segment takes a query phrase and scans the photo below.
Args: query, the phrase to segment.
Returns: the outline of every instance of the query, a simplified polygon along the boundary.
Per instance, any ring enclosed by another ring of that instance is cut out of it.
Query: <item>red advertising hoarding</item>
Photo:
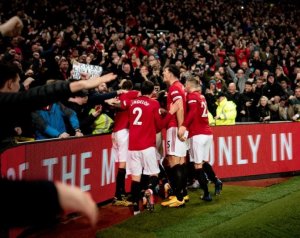
[[[224,178],[228,178],[244,176],[280,173],[300,170],[300,141],[298,138],[300,131],[300,124],[296,123],[275,123],[273,124],[265,124],[243,125],[216,127],[213,128],[214,134],[214,145],[210,153],[210,161],[213,165],[219,177]]]
[[[116,169],[114,158],[111,154],[111,139],[110,135],[104,135],[100,136],[95,136],[62,140],[57,140],[24,144],[18,146],[10,149],[1,154],[1,174],[12,179],[41,179],[58,180],[79,186],[82,190],[91,192],[94,199],[99,203],[114,197]],[[266,124],[223,126],[213,128],[214,136],[214,144],[210,152],[210,160],[220,178],[229,178],[245,176],[278,173],[296,171],[300,171],[300,140],[297,138],[300,133],[300,124],[296,123],[279,123],[277,124]]]

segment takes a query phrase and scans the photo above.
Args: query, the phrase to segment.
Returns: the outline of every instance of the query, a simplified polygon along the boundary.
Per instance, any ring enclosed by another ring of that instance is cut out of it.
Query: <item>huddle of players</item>
[[[132,204],[125,197],[125,177],[126,173],[131,175],[132,180],[131,185],[131,191],[134,214],[140,213],[139,204],[142,187],[141,183],[142,175],[149,175],[148,188],[145,192],[145,203],[150,211],[153,209],[153,193],[159,182],[158,176],[160,171],[156,146],[156,134],[160,132],[162,128],[166,128],[166,157],[164,160],[164,168],[173,191],[174,196],[170,196],[167,200],[161,203],[162,206],[169,207],[179,207],[184,206],[189,199],[186,188],[187,182],[187,171],[185,160],[189,142],[189,147],[190,161],[195,163],[195,176],[204,192],[202,199],[206,201],[211,201],[212,199],[208,189],[208,179],[215,183],[215,193],[219,194],[222,188],[222,182],[218,179],[209,163],[204,162],[208,160],[209,150],[213,140],[212,130],[209,126],[208,119],[208,112],[205,98],[201,94],[200,84],[196,79],[191,78],[186,81],[185,89],[179,80],[180,76],[180,70],[174,65],[169,65],[164,69],[163,74],[164,82],[169,86],[167,96],[167,106],[166,110],[162,110],[157,100],[152,98],[154,91],[154,85],[151,81],[146,81],[142,84],[140,92],[134,90],[130,90],[132,85],[129,81],[123,83],[122,89],[129,90],[128,93],[122,94],[119,98],[108,101],[109,104],[120,108],[116,114],[114,130],[112,134],[113,150],[119,166],[116,181],[116,189],[115,198],[112,204],[127,206]]]

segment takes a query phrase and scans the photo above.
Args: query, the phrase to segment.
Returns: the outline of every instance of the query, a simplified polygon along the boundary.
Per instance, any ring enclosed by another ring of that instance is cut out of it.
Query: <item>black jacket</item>
[[[279,85],[276,81],[272,84],[271,84],[268,82],[263,88],[263,95],[267,97],[269,99],[270,99],[275,96],[283,96],[284,94],[284,92],[280,84]]]
[[[19,120],[25,115],[32,111],[37,110],[54,102],[66,99],[72,95],[71,90],[70,92],[69,82],[63,81],[59,81],[59,82],[52,84],[37,87],[30,89],[26,91],[15,93],[0,93],[0,106],[1,110],[0,123],[0,150],[10,145],[14,144],[13,138],[14,134],[14,129],[17,125]]]
[[[241,106],[241,110],[244,110],[246,114],[244,115],[241,114],[241,121],[243,122],[247,122],[256,121],[257,116],[256,114],[257,106],[259,99],[255,93],[251,91],[252,92],[244,92],[240,97]],[[249,106],[246,105],[247,102],[251,102],[251,105]]]

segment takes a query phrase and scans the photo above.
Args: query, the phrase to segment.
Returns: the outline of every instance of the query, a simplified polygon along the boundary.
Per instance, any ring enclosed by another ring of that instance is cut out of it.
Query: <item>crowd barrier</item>
[[[100,135],[78,138],[33,142],[21,144],[4,151],[1,155],[1,174],[11,179],[38,179],[59,180],[71,184],[79,186],[83,191],[89,191],[98,203],[111,199],[114,195],[115,185],[115,178],[117,170],[114,157],[111,153],[111,135]],[[220,178],[231,178],[247,176],[281,173],[296,171],[300,171],[300,141],[298,137],[300,134],[300,123],[275,123],[273,124],[257,124],[213,127],[214,139],[214,143],[210,153],[210,162],[214,167],[216,172]]]

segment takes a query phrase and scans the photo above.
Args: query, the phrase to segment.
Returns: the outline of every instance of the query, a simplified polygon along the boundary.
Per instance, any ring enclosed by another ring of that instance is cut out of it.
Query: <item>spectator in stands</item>
[[[112,2],[116,4],[95,3],[96,14],[89,9],[80,11],[90,4],[86,0],[63,6],[65,15],[61,13],[55,2],[40,3],[40,9],[56,9],[56,11],[49,11],[42,14],[37,10],[22,15],[26,23],[26,30],[22,36],[0,41],[0,52],[3,59],[16,63],[22,72],[33,70],[34,80],[32,87],[43,84],[47,78],[68,78],[71,64],[62,76],[59,70],[59,62],[72,62],[73,58],[83,63],[98,64],[102,65],[105,71],[119,72],[119,79],[126,78],[134,79],[136,65],[136,60],[140,60],[140,66],[148,66],[150,81],[152,76],[159,81],[161,89],[166,88],[161,79],[161,68],[154,75],[153,65],[155,61],[160,67],[175,62],[185,66],[187,71],[193,71],[192,66],[201,60],[205,61],[205,68],[203,75],[199,75],[206,87],[214,72],[219,71],[227,84],[232,81],[221,72],[222,67],[229,63],[233,72],[243,68],[244,76],[248,73],[243,65],[251,64],[250,68],[257,69],[261,67],[261,61],[264,62],[262,70],[268,69],[272,74],[278,65],[282,67],[283,71],[292,81],[292,89],[296,88],[293,81],[296,77],[296,72],[299,65],[297,50],[298,43],[296,32],[289,29],[297,25],[294,19],[287,23],[287,12],[293,12],[295,8],[290,7],[294,5],[279,3],[270,8],[267,2],[259,2],[247,1],[244,6],[248,8],[249,19],[254,19],[254,13],[260,16],[245,27],[237,23],[227,24],[228,16],[237,17],[240,12],[230,8],[227,2],[222,0],[217,3],[214,9],[215,14],[224,16],[224,18],[218,18],[218,23],[213,18],[208,20],[203,27],[195,10],[200,8],[195,2],[186,4],[186,0],[172,4],[172,9],[181,9],[181,14],[164,15],[159,9],[164,9],[169,3],[160,3],[161,8],[156,8],[149,4],[148,10],[158,17],[147,16],[149,12],[140,14],[141,4],[123,4],[116,0]],[[33,8],[28,1],[18,5],[12,0],[11,5],[15,11]],[[288,28],[285,32],[284,27],[277,27],[267,16],[271,14],[275,19],[282,18],[282,25]],[[153,35],[144,30],[152,26],[158,27],[166,30],[163,34],[157,34],[155,27]],[[121,5],[123,10],[114,17],[110,17],[115,5]],[[242,94],[245,80],[236,81],[239,92]],[[193,24],[183,17],[193,12]],[[11,10],[6,8],[2,10],[4,19]],[[202,7],[210,11],[209,2],[205,2]],[[141,47],[141,51],[132,53],[134,46]],[[117,89],[118,82],[107,87]],[[125,25],[120,24],[122,18],[127,19]],[[79,26],[74,26],[73,22],[81,22]],[[22,82],[24,73],[20,73]],[[101,20],[94,15],[101,15]],[[141,52],[146,48],[149,52]],[[177,19],[170,21],[169,17]],[[265,9],[264,15],[260,10]],[[127,71],[128,65],[130,69],[128,74]],[[240,70],[237,74],[243,74]],[[129,41],[126,46],[126,39]]]
[[[175,57],[176,59],[176,55],[175,53],[171,47],[169,47],[165,50],[167,51],[163,54],[162,61],[163,68],[171,64],[175,64],[176,60]]]
[[[271,112],[268,105],[268,98],[266,96],[262,96],[259,100],[259,103],[257,109],[257,117],[259,122],[269,122],[271,119]]]
[[[242,93],[244,92],[245,84],[246,82],[249,78],[250,72],[251,74],[251,69],[249,68],[248,67],[246,72],[242,69],[238,69],[237,74],[235,74],[233,70],[229,66],[226,68],[229,74],[233,81],[237,86],[239,92]]]
[[[97,220],[97,210],[96,205],[89,194],[83,192],[78,188],[63,184],[59,182],[43,181],[12,181],[4,179],[0,179],[0,189],[1,193],[0,200],[0,228],[7,228],[19,226],[46,225],[50,224],[56,220],[63,210],[74,212],[79,212],[87,217],[92,225],[96,224]],[[24,110],[32,110],[41,106],[54,102],[82,89],[88,89],[96,87],[102,82],[108,82],[116,77],[112,75],[108,75],[91,81],[80,81],[71,83],[63,82],[48,85],[23,92],[18,92],[20,78],[15,67],[10,65],[0,64],[1,73],[0,78],[0,105],[3,113],[1,117],[1,139],[8,135],[4,133],[3,126],[8,127],[8,132],[12,120]],[[1,36],[12,36],[19,35],[23,27],[22,21],[17,17],[13,17],[5,23],[0,25],[0,30]],[[3,148],[3,141],[1,141],[1,148]]]
[[[147,66],[143,65],[140,68],[140,69],[135,70],[134,78],[133,80],[134,88],[140,89],[138,88],[140,88],[142,83],[145,81],[149,81],[150,75],[149,71]]]
[[[275,78],[277,82],[281,83],[281,81],[286,81],[284,82],[290,83],[290,80],[289,79],[285,74],[282,67],[281,66],[277,66],[275,72]]]
[[[283,96],[279,99],[276,97],[274,97],[274,100],[269,100],[269,102],[268,102],[271,113],[271,121],[277,121],[275,120],[281,121],[285,121],[290,120],[288,114],[288,98],[287,96]]]
[[[274,96],[278,96],[280,97],[284,95],[283,89],[282,88],[278,82],[276,81],[273,73],[269,73],[267,78],[267,82],[263,89],[263,95],[267,97],[269,99],[273,98]]]
[[[94,110],[93,113],[89,113],[93,106],[91,106],[87,104],[88,100],[88,92],[87,90],[83,90],[83,91],[76,93],[66,101],[62,104],[67,108],[71,109],[75,112],[79,122],[79,126],[83,134],[84,135],[88,135],[92,133],[92,127],[95,121],[101,113],[101,110]],[[65,120],[67,132],[69,135],[74,134],[74,130],[71,124],[66,120]],[[101,87],[102,83],[99,87]],[[105,82],[104,85],[106,85]]]
[[[266,69],[264,70],[263,70],[262,74],[262,78],[264,82],[267,82],[268,75],[270,72],[270,71]]]
[[[32,113],[32,118],[35,129],[35,139],[39,140],[43,139],[56,138],[67,138],[71,135],[67,132],[67,128],[64,120],[66,120],[70,123],[72,127],[75,132],[75,136],[79,137],[83,135],[80,130],[78,118],[76,112],[65,106],[61,103],[55,103],[48,105],[42,109],[36,111]]]
[[[95,90],[91,90],[89,91],[87,105],[88,111],[89,113],[91,109],[96,107],[99,108],[98,105],[101,105],[101,112],[106,114],[111,118],[115,117],[113,116],[115,112],[106,103],[105,105],[105,100],[112,98],[117,97],[117,96],[127,92],[126,90],[120,89],[110,92],[108,90],[107,84],[105,83],[101,83]],[[125,79],[123,79],[118,85],[119,88],[123,81],[123,80],[127,80]]]
[[[254,71],[259,70],[259,71],[263,69],[264,65],[264,63],[260,56],[260,52],[258,51],[254,51],[253,55],[251,59],[248,61],[250,62],[249,65],[252,69],[252,71]]]
[[[87,193],[81,192],[79,188],[73,187],[56,182],[44,181],[8,181],[0,178],[0,188],[1,192],[0,205],[0,227],[10,227],[36,225],[47,225],[55,221],[62,210],[79,212],[88,217],[91,224],[95,224],[97,220],[97,211],[95,203]],[[10,127],[11,123],[22,111],[31,110],[69,96],[74,92],[95,87],[102,82],[110,81],[115,78],[112,74],[97,78],[92,81],[59,82],[31,89],[25,92],[18,92],[19,79],[16,68],[9,65],[0,64],[1,73],[0,82],[0,105],[4,113],[1,117],[1,125],[5,126],[5,130]],[[18,25],[19,20],[14,18],[9,24]],[[1,150],[5,146],[7,146],[7,142],[1,141]],[[2,138],[7,134],[1,133]],[[4,131],[4,127],[1,127],[0,131]],[[21,202],[26,201],[26,206]]]
[[[233,101],[236,105],[237,114],[236,118],[236,122],[240,122],[241,118],[240,114],[241,108],[241,106],[240,101],[241,103],[240,97],[240,93],[237,91],[235,83],[231,82],[232,83],[229,83],[227,92],[225,92],[225,95],[228,101]]]
[[[229,81],[228,78],[227,72],[226,72],[224,67],[222,66],[218,68],[218,72],[219,72],[222,78],[226,83],[227,85]]]
[[[64,58],[63,58],[58,62],[59,66],[59,70],[58,79],[67,80],[70,78],[70,69],[69,62]]]
[[[120,79],[124,79],[133,80],[133,72],[134,72],[131,65],[128,63],[124,63],[122,67],[122,69],[120,73],[118,73],[118,75]]]
[[[136,58],[140,58],[142,54],[143,55],[149,55],[149,53],[145,50],[141,44],[141,40],[140,36],[130,36],[126,38],[126,44],[129,48],[128,54],[128,58],[131,58],[134,54]]]
[[[252,86],[253,86],[253,90],[257,96],[257,98],[260,98],[262,96],[263,92],[264,82],[265,82],[263,78],[264,77],[260,77],[256,79]]]
[[[255,69],[254,73],[253,74],[253,78],[254,82],[259,78],[261,77],[261,70],[259,69]]]
[[[33,111],[45,107],[50,104],[67,98],[73,94],[71,93],[83,89],[88,89],[99,86],[100,83],[112,80],[115,76],[111,74],[106,75],[102,77],[91,80],[78,81],[70,83],[71,82],[59,82],[39,87],[36,87],[20,93],[20,101],[14,93],[18,92],[20,87],[19,84],[20,78],[18,74],[18,69],[12,65],[0,64],[0,71],[2,72],[0,76],[0,104],[3,111],[6,111],[6,116],[0,117],[0,139],[0,148],[2,149],[8,146],[15,144],[14,136],[15,134],[14,129],[16,126],[16,122],[20,115],[24,115],[29,111]],[[6,105],[5,102],[6,97],[11,97],[12,101],[10,105]],[[18,106],[18,110],[14,107]]]
[[[294,96],[290,96],[289,100],[289,104],[288,113],[290,119],[294,121],[300,121],[300,87],[296,87]]]
[[[159,85],[160,89],[162,90],[166,88],[166,86],[163,82],[162,72],[161,65],[159,61],[155,59],[155,63],[151,63],[149,67],[149,71],[153,72],[152,73],[149,77],[150,78],[148,79],[156,85],[160,84]],[[183,66],[182,68],[184,68]]]
[[[215,96],[217,93],[218,92],[216,88],[216,81],[212,79],[212,80],[209,81],[209,88],[207,88],[204,95],[206,99],[209,112],[214,116],[216,115],[216,107],[217,109],[216,102],[216,98]]]
[[[233,125],[235,124],[236,114],[237,116],[236,106],[233,101],[228,101],[223,92],[218,92],[216,96],[217,100],[217,105],[216,116],[214,117],[215,121],[215,125]]]
[[[300,86],[300,68],[299,67],[299,72],[297,73],[296,74],[295,81],[294,79],[293,89]]]
[[[220,73],[221,72],[216,71],[218,72],[215,72],[213,80],[215,80],[216,83],[215,83],[217,91],[223,91],[223,92],[227,91],[227,86],[225,81]]]
[[[258,103],[259,98],[257,96],[253,91],[252,85],[253,83],[249,81],[248,80],[245,84],[245,89],[240,98],[241,100],[241,109],[240,113],[241,117],[241,122],[251,122],[256,121],[256,107]]]
[[[250,55],[250,50],[248,46],[247,48],[247,43],[245,39],[239,39],[235,48],[235,57],[236,55],[238,65],[241,66],[243,62],[248,62]],[[242,92],[241,90],[240,92]]]
[[[288,97],[294,95],[293,89],[292,91],[290,87],[287,82],[286,79],[282,79],[278,82],[280,82],[280,85],[284,93],[285,94],[283,95]]]
[[[265,64],[264,69],[270,72],[270,73],[274,73],[275,71],[275,67],[271,60],[272,59],[267,59]]]
[[[93,134],[101,134],[108,133],[112,132],[112,129],[114,121],[105,113],[102,112],[102,105],[96,105],[95,107],[91,109],[89,113],[94,117],[97,115],[95,120],[94,121],[92,127],[91,125],[92,133]]]
[[[261,52],[261,58],[263,62],[266,62],[268,59],[272,61],[273,63],[274,57],[274,56],[271,51],[271,48],[268,44],[265,48],[265,50]]]

